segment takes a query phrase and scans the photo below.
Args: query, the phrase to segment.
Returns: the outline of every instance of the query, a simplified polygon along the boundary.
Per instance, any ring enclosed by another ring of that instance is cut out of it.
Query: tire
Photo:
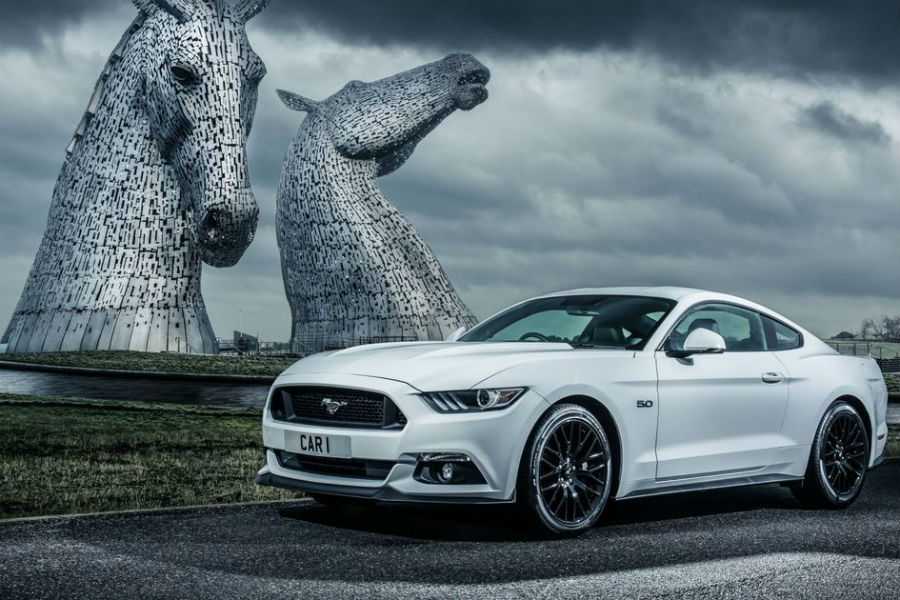
[[[790,487],[798,500],[809,506],[838,509],[847,507],[856,499],[861,491],[868,466],[869,456],[869,441],[864,422],[856,409],[846,402],[838,401],[830,406],[821,421],[812,444],[809,461],[803,481]]]
[[[607,433],[596,417],[582,406],[571,404],[560,404],[551,408],[537,423],[526,446],[521,465],[517,487],[517,498],[522,509],[543,532],[556,536],[578,535],[591,527],[598,521],[606,506],[613,481],[612,451]]]

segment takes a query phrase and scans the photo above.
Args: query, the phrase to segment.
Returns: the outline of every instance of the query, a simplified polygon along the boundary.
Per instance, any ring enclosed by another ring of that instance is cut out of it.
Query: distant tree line
[[[868,318],[863,321],[859,333],[859,337],[866,340],[891,341],[897,341],[900,337],[900,316],[891,316],[885,315],[878,318]]]
[[[863,340],[872,341],[892,341],[896,342],[900,341],[900,316],[893,316],[885,315],[878,318],[870,318],[863,320],[858,332],[842,331],[832,336],[830,340],[841,341]]]

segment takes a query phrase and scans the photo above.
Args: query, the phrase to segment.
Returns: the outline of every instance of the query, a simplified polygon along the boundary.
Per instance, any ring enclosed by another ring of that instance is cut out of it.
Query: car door
[[[751,310],[726,303],[706,303],[692,308],[681,318],[656,356],[658,380],[657,480],[707,476],[727,478],[730,474],[761,469],[769,465],[776,449],[786,444],[780,431],[788,403],[788,381],[783,364],[768,350],[759,314]],[[667,350],[678,350],[686,335],[697,326],[717,331],[726,341],[726,350],[719,354],[695,354],[683,359],[667,355]]]

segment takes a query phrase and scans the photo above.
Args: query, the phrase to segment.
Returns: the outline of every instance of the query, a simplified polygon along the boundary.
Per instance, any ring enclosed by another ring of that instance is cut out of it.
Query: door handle
[[[785,378],[783,374],[776,372],[766,372],[762,374],[762,381],[765,383],[777,383],[782,382]]]

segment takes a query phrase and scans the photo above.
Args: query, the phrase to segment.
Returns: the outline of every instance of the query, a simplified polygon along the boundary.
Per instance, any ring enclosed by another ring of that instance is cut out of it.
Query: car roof
[[[604,287],[582,288],[560,291],[541,295],[540,298],[549,297],[577,295],[626,295],[649,296],[678,300],[688,296],[699,294],[707,294],[720,295],[716,293],[693,288],[668,286],[624,286],[620,287]]]
[[[623,287],[604,287],[572,289],[541,295],[536,298],[544,298],[560,296],[589,295],[624,295],[647,296],[674,300],[680,304],[687,305],[705,301],[720,301],[734,303],[765,313],[809,335],[809,332],[793,321],[769,308],[744,298],[724,293],[694,288],[670,286],[625,286]]]

